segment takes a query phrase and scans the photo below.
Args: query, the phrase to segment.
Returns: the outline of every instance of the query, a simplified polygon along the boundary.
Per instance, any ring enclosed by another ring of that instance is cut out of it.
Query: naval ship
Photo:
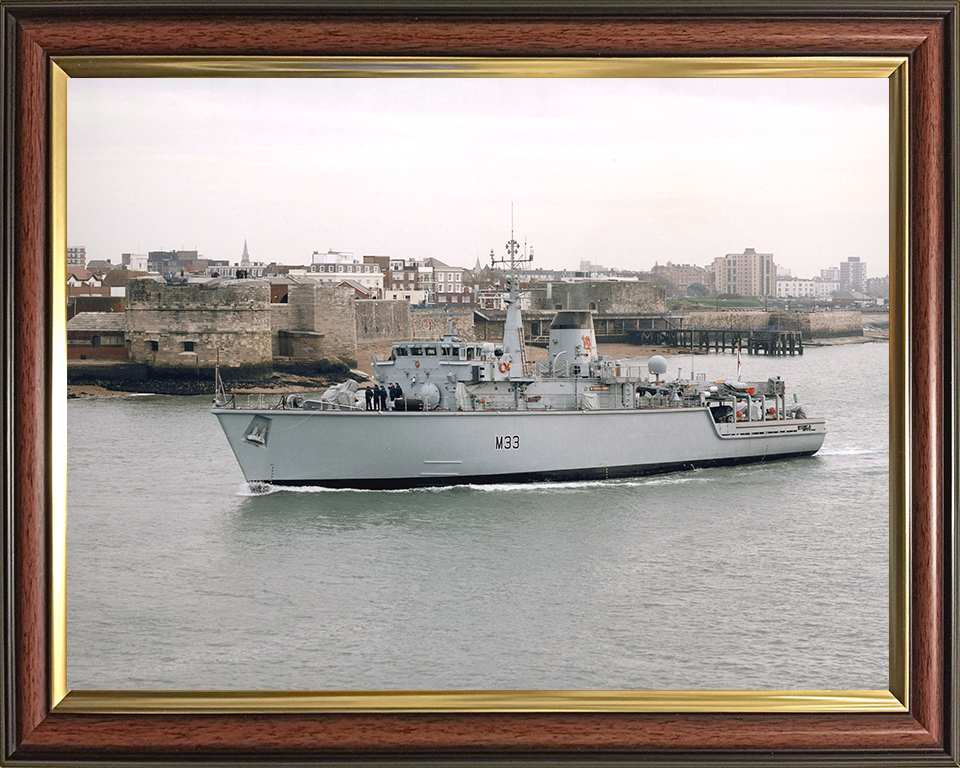
[[[249,484],[365,489],[395,489],[428,486],[607,479],[813,455],[821,448],[826,431],[824,419],[808,417],[795,397],[788,403],[784,381],[778,377],[756,382],[695,379],[660,380],[667,367],[662,356],[648,359],[645,372],[637,361],[618,361],[598,354],[591,311],[559,310],[550,326],[547,361],[529,362],[525,352],[517,270],[519,244],[512,238],[507,245],[511,273],[503,343],[465,341],[451,331],[438,339],[395,342],[388,360],[374,361],[374,379],[383,387],[399,384],[402,394],[385,411],[368,410],[355,381],[347,380],[313,399],[294,394],[246,408],[225,391],[218,375],[214,412]]]

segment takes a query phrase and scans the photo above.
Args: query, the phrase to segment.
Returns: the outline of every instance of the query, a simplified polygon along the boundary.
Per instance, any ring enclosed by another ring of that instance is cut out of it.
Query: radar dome
[[[650,358],[648,362],[648,369],[651,374],[658,375],[666,373],[667,369],[667,365],[666,360],[661,356],[657,355]]]

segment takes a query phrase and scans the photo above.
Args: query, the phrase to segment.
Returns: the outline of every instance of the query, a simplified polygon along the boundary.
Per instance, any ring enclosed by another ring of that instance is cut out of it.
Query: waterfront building
[[[794,299],[798,298],[811,299],[815,299],[817,295],[817,285],[813,279],[797,279],[790,277],[783,277],[777,279],[776,286],[776,297],[779,299]]]
[[[402,301],[406,301],[413,305],[425,305],[427,297],[426,292],[414,289],[408,290],[395,290],[385,289],[383,295],[383,300]]]
[[[427,264],[433,271],[434,303],[441,308],[452,305],[459,308],[466,307],[473,307],[475,303],[472,281],[470,279],[469,270],[461,267],[453,267],[434,258],[425,260]]]
[[[718,294],[762,297],[776,295],[776,266],[771,253],[758,253],[754,248],[746,248],[742,254],[728,254],[722,257],[717,257],[709,269],[714,274],[715,287]]]
[[[841,289],[847,291],[861,293],[866,290],[867,273],[866,267],[866,263],[861,261],[859,257],[849,257],[846,261],[840,263],[840,268],[839,266]]]
[[[86,251],[85,246],[75,246],[67,248],[67,267],[75,267],[86,268]]]
[[[449,265],[434,258],[419,260],[392,258],[381,256],[364,256],[364,264],[377,265],[383,272],[383,298],[394,297],[429,306],[468,308],[475,306],[474,285],[472,273],[469,269]]]
[[[209,262],[201,269],[197,270],[196,274],[212,278],[237,278],[238,274],[247,279],[258,279],[266,277],[274,265],[265,265],[256,261],[247,267],[242,267],[238,264],[230,266],[225,262]]]
[[[82,312],[75,315],[67,321],[67,360],[128,360],[128,352],[125,342],[125,316],[123,312]]]
[[[384,274],[383,291],[384,298],[398,297],[402,300],[409,294],[411,304],[432,304],[434,299],[434,294],[432,269],[424,261],[380,256],[364,256],[364,262],[378,265]]]
[[[373,288],[367,287],[355,280],[349,279],[345,279],[337,283],[337,287],[346,288],[354,292],[355,298],[363,300],[375,300],[381,298],[381,290],[377,288]]]
[[[590,260],[581,260],[578,271],[585,277],[609,277],[612,273],[613,269],[604,267],[600,265],[593,264]]]
[[[100,287],[102,284],[102,278],[98,275],[87,270],[81,267],[67,267],[66,282],[68,287],[78,287],[82,286],[91,287]]]
[[[117,267],[108,260],[93,260],[87,263],[87,270],[97,274],[104,275]]]
[[[832,268],[821,269],[820,276],[824,280],[840,282],[840,271],[839,267],[830,267]]]
[[[202,258],[197,250],[178,250],[176,251],[154,251],[148,252],[148,271],[156,273],[165,274],[205,270],[209,261]]]
[[[851,308],[872,307],[878,304],[877,299],[857,291],[841,291],[833,297],[832,302],[836,307]]]
[[[149,259],[147,254],[125,253],[121,255],[121,262],[122,266],[131,271],[140,272],[147,272]]]
[[[840,285],[839,276],[835,279],[830,279],[822,277],[818,278],[813,278],[815,286],[815,297],[819,300],[830,300],[834,294],[840,292]],[[838,276],[840,270],[836,270]],[[823,271],[829,272],[832,270],[824,270]]]
[[[331,251],[326,254],[315,254],[307,275],[319,283],[337,285],[346,280],[354,281],[368,291],[373,290],[377,298],[382,296],[384,288],[384,275],[378,263],[364,263],[353,258],[352,254],[340,253]]]
[[[111,289],[103,284],[103,276],[80,267],[68,267],[66,276],[67,294],[68,300],[75,297],[110,297]]]
[[[528,269],[523,271],[523,277],[531,282],[558,282],[566,278],[574,276],[573,272],[566,270],[557,270],[538,268],[536,269]]]
[[[651,271],[652,276],[663,281],[672,286],[680,295],[686,295],[692,286],[698,285],[702,287],[707,294],[713,293],[714,285],[714,275],[705,268],[689,264],[675,264],[669,261],[664,265],[655,264]]]
[[[866,293],[874,297],[886,299],[889,298],[889,275],[882,278],[868,278],[866,281]]]

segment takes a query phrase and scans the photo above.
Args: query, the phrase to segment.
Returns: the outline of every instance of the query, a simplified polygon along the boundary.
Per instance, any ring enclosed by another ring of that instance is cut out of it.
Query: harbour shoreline
[[[205,394],[213,395],[213,383],[205,384],[196,380],[160,379],[150,379],[142,381],[116,381],[107,386],[105,381],[67,385],[67,398],[143,395],[172,395],[195,396]],[[230,386],[230,391],[242,395],[319,392],[340,381],[326,376],[309,376],[276,372],[268,381],[248,382],[238,381]],[[615,359],[629,359],[650,357],[657,354],[666,356],[689,355],[691,351],[663,346],[639,346],[627,344],[600,345],[600,353]],[[805,342],[805,346],[818,347],[889,342],[889,329],[865,329],[864,336],[828,338]],[[370,376],[373,369],[371,355],[388,355],[393,342],[379,342],[365,346],[365,359],[359,360],[354,373]],[[533,361],[547,360],[547,349],[530,345],[527,349],[528,360]],[[691,354],[702,355],[715,353],[695,350]]]

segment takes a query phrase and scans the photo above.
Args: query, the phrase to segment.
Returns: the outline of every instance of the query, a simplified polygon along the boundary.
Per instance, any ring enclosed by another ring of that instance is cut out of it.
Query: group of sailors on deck
[[[371,387],[365,388],[365,410],[369,411],[374,410],[378,411],[387,410],[387,400],[389,397],[391,410],[395,400],[403,397],[402,389],[398,383],[390,383],[387,388],[377,384]]]

